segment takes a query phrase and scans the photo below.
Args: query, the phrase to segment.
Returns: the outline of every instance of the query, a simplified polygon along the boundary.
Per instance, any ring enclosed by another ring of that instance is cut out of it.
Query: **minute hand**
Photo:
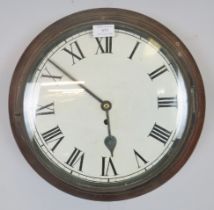
[[[77,79],[70,74],[68,73],[62,68],[54,62],[52,60],[48,59],[49,62],[62,72],[63,72],[64,76],[65,75],[73,81],[78,81]],[[104,100],[103,100],[95,94],[89,89],[85,86],[86,85],[80,84],[78,82],[78,86],[80,86],[82,88],[89,94],[94,98],[101,103],[103,103]]]

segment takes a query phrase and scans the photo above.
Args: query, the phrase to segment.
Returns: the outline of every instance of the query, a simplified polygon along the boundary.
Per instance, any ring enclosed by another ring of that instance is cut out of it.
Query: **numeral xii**
[[[107,37],[103,38],[95,38],[98,45],[98,47],[96,53],[97,55],[99,52],[104,53],[112,53],[112,37]]]

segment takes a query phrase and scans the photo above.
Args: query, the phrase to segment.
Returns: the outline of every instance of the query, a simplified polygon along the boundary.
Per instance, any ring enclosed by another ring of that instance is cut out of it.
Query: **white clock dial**
[[[45,156],[53,163],[65,172],[84,180],[96,182],[120,182],[144,173],[149,170],[159,162],[170,149],[176,140],[178,141],[183,132],[183,128],[186,122],[187,110],[187,99],[185,87],[176,65],[172,64],[170,59],[162,51],[162,46],[153,39],[146,39],[131,32],[117,29],[114,37],[94,38],[91,30],[83,31],[68,38],[61,42],[48,52],[38,66],[31,80],[27,85],[24,98],[24,117],[30,134],[34,139]]]

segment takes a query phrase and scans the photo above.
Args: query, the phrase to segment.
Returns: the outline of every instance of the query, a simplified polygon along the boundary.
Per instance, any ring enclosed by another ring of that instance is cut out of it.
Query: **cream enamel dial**
[[[31,80],[27,85],[24,98],[25,123],[30,125],[30,132],[42,152],[55,164],[65,172],[84,180],[96,182],[116,182],[125,180],[143,173],[158,163],[164,156],[181,133],[186,120],[187,104],[187,99],[182,81],[177,72],[168,59],[160,50],[160,45],[153,39],[145,39],[133,33],[117,29],[114,37],[97,38],[92,36],[92,31],[88,30],[74,35],[66,39],[49,51],[37,68]]]

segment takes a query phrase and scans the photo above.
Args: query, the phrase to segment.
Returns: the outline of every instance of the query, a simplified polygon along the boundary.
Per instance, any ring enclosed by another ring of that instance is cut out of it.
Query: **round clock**
[[[85,11],[70,15],[54,23],[37,36],[23,54],[16,68],[12,79],[9,100],[9,110],[12,129],[17,143],[22,153],[33,168],[45,179],[58,188],[73,195],[96,200],[116,200],[129,198],[143,194],[156,188],[165,182],[179,170],[191,154],[198,140],[203,124],[205,108],[205,98],[202,80],[196,64],[186,47],[175,35],[162,25],[149,17],[127,10],[105,8]]]

